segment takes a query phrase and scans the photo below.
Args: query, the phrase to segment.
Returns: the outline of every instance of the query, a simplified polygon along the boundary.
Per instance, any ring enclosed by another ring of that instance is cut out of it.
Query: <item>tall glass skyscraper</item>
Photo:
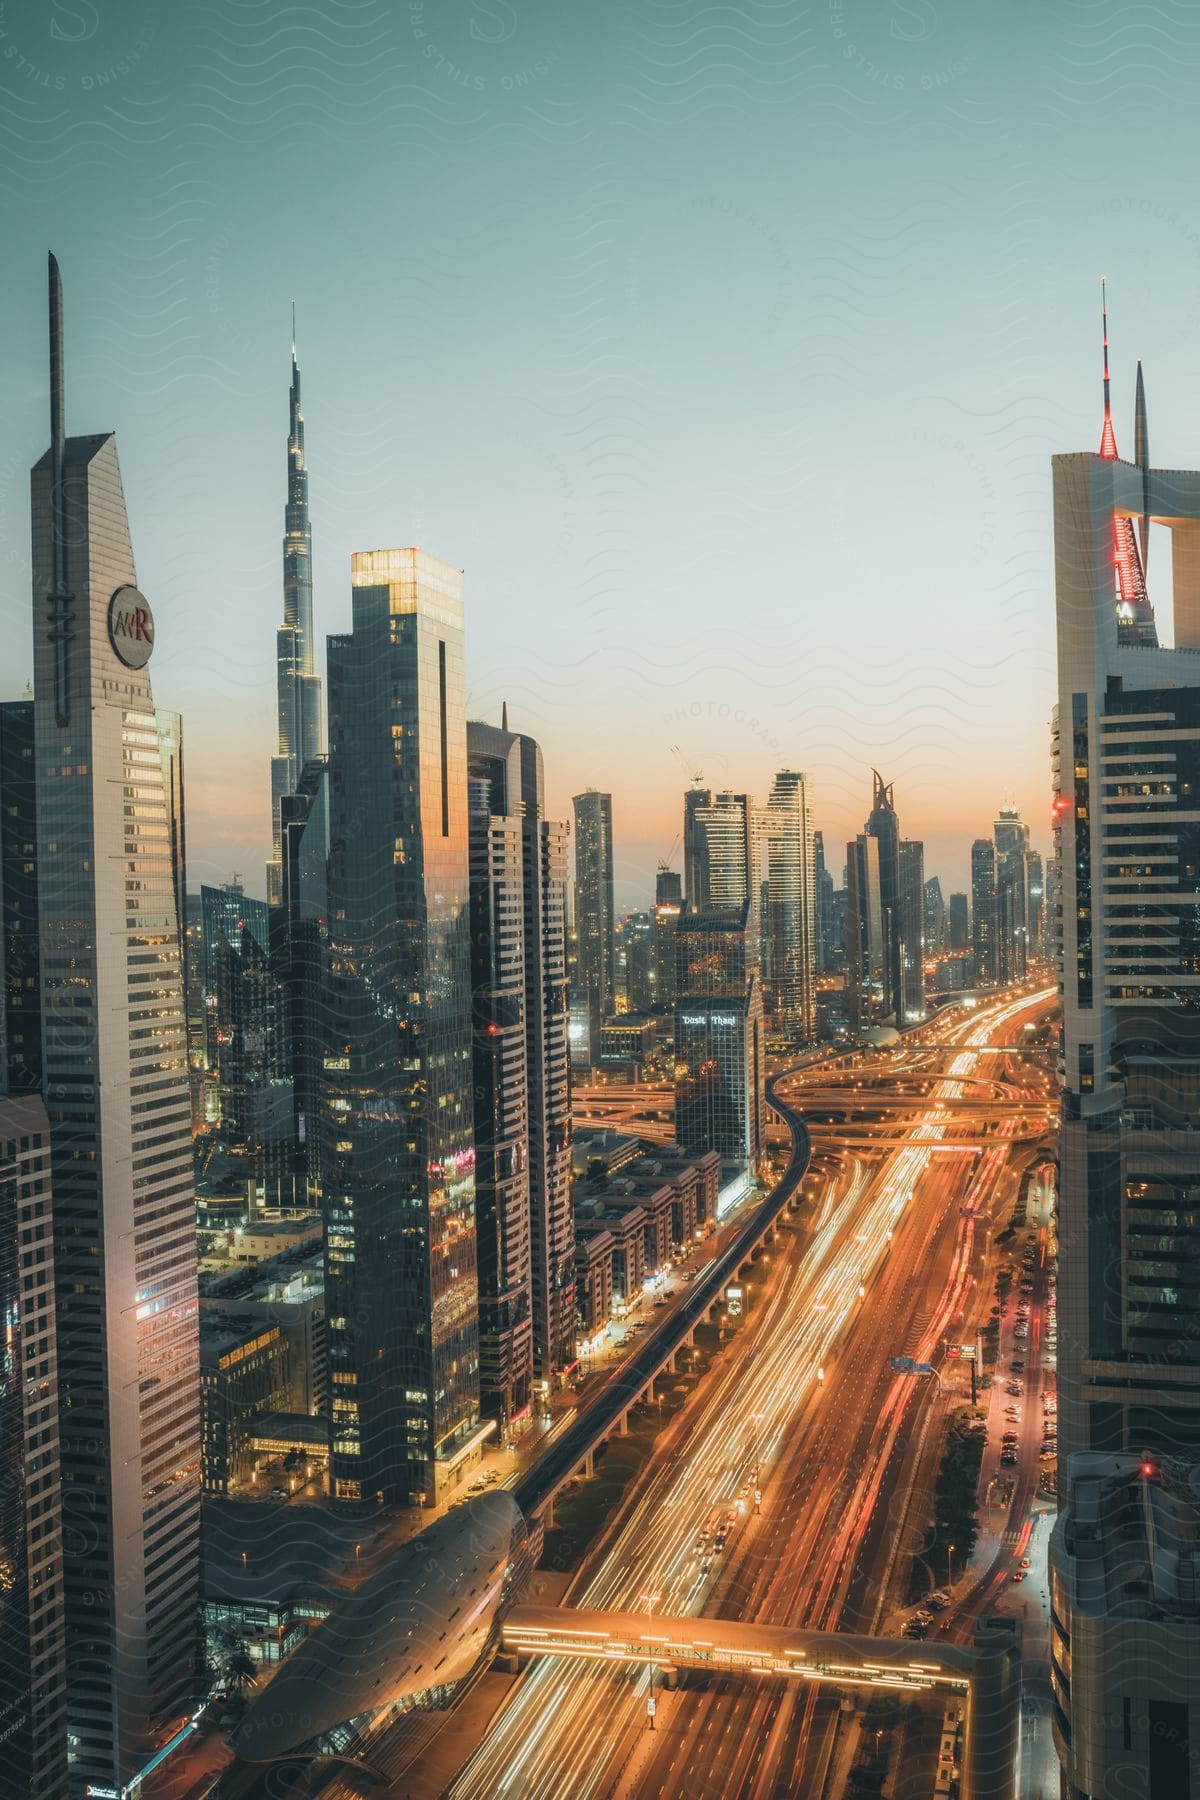
[[[283,622],[277,634],[277,752],[271,764],[272,810],[272,856],[267,868],[268,902],[276,905],[282,897],[282,796],[297,793],[305,767],[321,753],[321,682],[315,671],[312,588],[312,554],[307,471],[304,444],[304,425],[293,322],[289,432],[287,450],[287,491],[283,545]]]
[[[998,979],[997,926],[997,886],[995,845],[991,839],[983,838],[974,841],[971,850],[971,931],[976,980],[981,983],[993,983]]]
[[[148,666],[156,633],[152,610],[138,589],[113,435],[66,438],[63,424],[62,307],[57,267],[51,258],[51,448],[31,474],[38,870],[44,1077],[52,1144],[65,1554],[69,1722],[73,1781],[103,1791],[129,1784],[167,1723],[180,1717],[196,1690],[199,1515],[199,1382],[191,1121],[171,812]]]
[[[329,639],[330,1039],[326,1054],[325,1217],[333,1493],[340,1501],[403,1504],[438,1491],[469,1455],[479,1422],[479,1367],[474,1174],[467,766],[461,573],[418,548],[355,553],[352,559],[353,630]]]
[[[892,784],[885,784],[878,771],[873,771],[873,805],[865,827],[865,833],[878,843],[879,902],[882,926],[882,1017],[893,1017],[897,1026],[902,1025],[904,1012],[903,951],[903,931],[901,910],[900,834]]]
[[[614,887],[612,796],[591,789],[573,798],[575,830],[575,933],[576,947],[572,1007],[575,1016],[572,1034],[581,1060],[598,1061],[600,1026],[614,1009],[617,982]],[[581,1055],[586,1033],[586,1058]]]
[[[755,946],[750,943],[749,902],[739,908],[682,913],[676,927],[677,966],[675,1119],[678,1142],[690,1153],[717,1152],[723,1160],[751,1173],[762,1155],[764,1124],[763,1012]]]
[[[764,828],[766,916],[764,934],[769,950],[771,1018],[774,1029],[797,1041],[810,1041],[815,1033],[815,952],[817,929],[814,884],[814,854],[809,777],[793,770],[776,774],[766,810]]]

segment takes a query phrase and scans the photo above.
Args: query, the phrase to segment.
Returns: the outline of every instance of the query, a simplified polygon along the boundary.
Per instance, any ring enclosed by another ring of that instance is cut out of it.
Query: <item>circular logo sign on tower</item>
[[[129,668],[140,669],[146,666],[154,647],[154,619],[148,603],[140,591],[132,585],[123,585],[115,591],[110,601],[108,616],[108,633],[112,647],[119,659]]]

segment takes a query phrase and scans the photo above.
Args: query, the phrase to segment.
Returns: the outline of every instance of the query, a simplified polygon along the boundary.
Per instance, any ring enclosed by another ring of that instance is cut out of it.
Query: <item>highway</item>
[[[895,1500],[907,1465],[906,1431],[924,1396],[911,1379],[887,1373],[889,1353],[932,1355],[980,1296],[981,1218],[1009,1189],[1010,1158],[1024,1127],[1018,1118],[973,1118],[954,1108],[998,1041],[1020,1042],[1021,1027],[1054,999],[1048,991],[938,1022],[909,1048],[856,1061],[857,1079],[887,1084],[895,1131],[853,1147],[814,1124],[814,1147],[830,1172],[743,1329],[659,1440],[649,1469],[594,1550],[570,1598],[582,1606],[751,1617],[786,1624],[873,1626],[886,1588],[877,1571],[891,1559]],[[613,1793],[761,1795],[820,1790],[804,1784],[837,1747],[826,1723],[830,1705],[809,1695],[782,1701],[778,1692],[683,1692],[662,1698],[659,1730],[645,1731],[648,1669],[631,1675],[545,1661],[532,1664],[450,1790],[457,1800],[505,1795],[556,1800]],[[807,1112],[808,1090],[829,1091],[825,1064],[781,1079],[780,1100]],[[991,1100],[1003,1100],[1005,1065],[997,1064]],[[753,1515],[756,1462],[763,1496],[761,1517]],[[1045,1129],[1030,1113],[1029,1135]]]

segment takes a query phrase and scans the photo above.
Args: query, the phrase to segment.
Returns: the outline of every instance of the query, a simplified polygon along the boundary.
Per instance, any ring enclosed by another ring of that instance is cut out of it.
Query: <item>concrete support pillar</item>
[[[672,1352],[666,1363],[666,1372],[672,1374],[676,1374],[677,1364],[677,1352]]]
[[[628,1412],[626,1411],[620,1415],[617,1425],[617,1436],[627,1436],[629,1433]]]
[[[647,1385],[644,1396],[647,1404],[653,1404],[656,1398],[655,1387],[655,1380],[652,1378]]]
[[[552,1530],[554,1527],[554,1500],[553,1495],[547,1502],[543,1510],[542,1518],[545,1530]]]
[[[585,1477],[592,1478],[594,1474],[594,1450],[589,1449],[584,1459],[583,1470]]]

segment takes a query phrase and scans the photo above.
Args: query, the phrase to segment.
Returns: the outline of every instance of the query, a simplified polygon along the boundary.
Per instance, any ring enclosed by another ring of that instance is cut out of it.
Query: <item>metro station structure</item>
[[[672,1617],[520,1604],[520,1591],[533,1567],[541,1527],[528,1523],[510,1493],[499,1489],[456,1507],[351,1594],[302,1645],[250,1707],[230,1741],[240,1763],[265,1766],[330,1755],[371,1771],[371,1743],[403,1712],[440,1708],[493,1654],[507,1653],[521,1659],[547,1655],[631,1665],[653,1664],[669,1686],[682,1670],[916,1693],[939,1691],[965,1702],[962,1800],[1000,1800],[1011,1793],[1018,1734],[1020,1685],[1019,1640],[1006,1624],[983,1624],[974,1647],[917,1645],[904,1641],[695,1617]]]

